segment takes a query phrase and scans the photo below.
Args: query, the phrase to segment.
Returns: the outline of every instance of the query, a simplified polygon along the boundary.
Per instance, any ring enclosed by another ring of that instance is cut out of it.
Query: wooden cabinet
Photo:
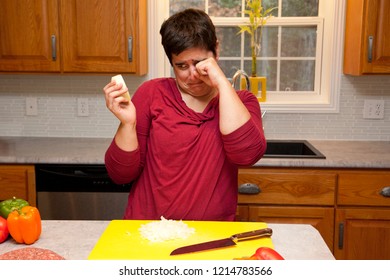
[[[390,259],[390,170],[350,170],[350,171],[339,171],[339,182],[337,200],[334,255],[338,259]]]
[[[103,0],[99,1],[89,0],[27,0],[23,1],[1,0],[0,5],[0,72],[51,72],[74,73],[134,73],[140,75],[147,74],[147,12],[146,1],[138,0]]]
[[[14,197],[21,198],[27,200],[32,206],[36,206],[36,196],[35,175],[35,171],[34,166],[30,165],[0,165],[0,201]]]
[[[316,228],[319,232],[330,250],[333,251],[334,219],[334,209],[331,207],[314,207],[306,206],[308,207],[276,206],[249,206],[249,221],[262,221],[268,223],[298,224],[309,224]]]
[[[24,71],[39,72],[60,72],[60,58],[56,59],[56,55],[59,51],[58,45],[52,44],[52,36],[59,39],[58,12],[58,6],[56,0],[37,1],[33,0],[18,1],[8,0],[0,0],[0,72]]]
[[[237,219],[242,220],[246,219],[241,215],[246,212],[242,208],[248,207],[247,216],[249,221],[262,221],[268,223],[274,223],[311,224],[319,231],[331,251],[333,250],[334,220],[334,207],[335,193],[337,177],[336,173],[312,169],[274,168],[255,168],[240,169],[239,176],[238,185],[249,184],[255,185],[259,188],[259,192],[249,191],[249,194],[239,193],[239,205],[240,209],[237,213]]]
[[[373,74],[390,74],[390,1],[386,0],[347,0],[346,24],[345,31],[344,64],[344,74],[356,75]]]
[[[278,168],[252,167],[254,168],[240,169],[238,183],[240,189],[247,193],[239,193],[239,205],[237,209],[237,220],[244,221],[261,221],[269,223],[287,223],[311,224],[319,231],[327,245],[333,253],[336,259],[390,259],[390,169],[346,169]]]

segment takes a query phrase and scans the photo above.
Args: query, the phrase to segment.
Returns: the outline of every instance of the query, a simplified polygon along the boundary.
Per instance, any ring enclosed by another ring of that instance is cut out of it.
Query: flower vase
[[[249,76],[250,86],[250,90],[257,98],[259,102],[265,102],[266,100],[266,77]],[[240,89],[246,89],[247,87],[246,83],[246,79],[243,77],[241,80]]]

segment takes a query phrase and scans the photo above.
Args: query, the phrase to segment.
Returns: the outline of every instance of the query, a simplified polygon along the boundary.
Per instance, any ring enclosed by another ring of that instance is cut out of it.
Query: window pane
[[[268,25],[263,28],[262,38],[260,51],[257,55],[257,75],[267,77],[267,91],[272,92],[300,91],[313,92],[316,84],[315,77],[317,48],[317,27],[315,23],[304,26],[288,25]],[[170,15],[187,8],[197,8],[205,11],[207,3],[207,13],[213,17],[219,42],[220,52],[219,64],[227,77],[232,78],[237,69],[243,69],[246,73],[251,74],[251,60],[250,37],[247,33],[238,35],[239,26],[226,26],[225,21],[220,19],[226,17],[242,17],[242,5],[246,2],[242,0],[170,0]],[[319,0],[262,0],[264,10],[274,7],[281,8],[273,10],[273,16],[292,17],[318,17]]]
[[[316,53],[316,42],[317,34],[315,26],[306,26],[301,27],[282,27],[282,32],[281,57],[314,57]]]
[[[282,3],[282,17],[309,17],[314,16],[312,17],[318,16],[318,8],[319,0],[283,0]]]
[[[226,77],[228,78],[232,78],[236,71],[240,69],[240,61],[238,60],[219,60],[219,62],[218,63],[221,68],[225,74]]]
[[[241,15],[241,7],[242,1],[240,0],[209,0],[209,9],[208,13],[210,16],[221,17],[240,17]]]
[[[237,34],[238,28],[236,27],[216,27],[217,38],[218,38],[220,50],[220,56],[223,57],[240,57],[241,55],[241,43],[240,45],[241,36]]]
[[[178,12],[188,8],[195,8],[203,10],[205,9],[205,0],[170,0],[169,4],[170,8],[169,13],[170,11],[170,15],[172,15]]]
[[[275,57],[277,56],[278,34],[278,28],[276,27],[264,27],[262,36],[261,41],[261,46],[260,53],[256,55],[259,57]],[[251,57],[250,38],[250,34],[249,36],[246,32],[245,34],[244,51],[244,56],[247,57]]]
[[[262,3],[263,9],[266,10],[270,8],[278,7],[278,1],[280,0],[263,0]],[[278,16],[278,9],[274,9],[272,12],[272,16]]]
[[[315,61],[310,61],[304,60],[306,61],[281,61],[280,86],[280,91],[314,91]]]
[[[277,64],[276,60],[257,60],[257,76],[265,76],[267,79],[267,91],[275,91],[276,89],[277,66]],[[251,60],[246,60],[244,63],[244,71],[250,75],[251,73]]]

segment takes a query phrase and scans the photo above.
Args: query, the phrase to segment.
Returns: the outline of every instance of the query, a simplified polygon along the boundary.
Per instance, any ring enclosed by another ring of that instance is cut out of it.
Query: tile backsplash
[[[117,129],[118,121],[106,108],[102,89],[112,75],[2,75],[0,77],[0,136],[72,137],[112,137]],[[351,140],[373,140],[390,141],[390,76],[370,76],[358,77],[342,76],[340,92],[340,112],[328,114],[288,113],[277,113],[267,112],[264,118],[265,136],[270,139],[328,139]],[[385,108],[384,119],[375,120],[363,119],[363,107],[365,99],[377,99],[385,101]],[[38,116],[26,116],[26,97],[33,97],[37,99],[38,107]],[[89,105],[89,115],[81,117],[77,115],[77,98],[87,98]],[[145,77],[125,76],[126,83],[132,93],[143,82]]]

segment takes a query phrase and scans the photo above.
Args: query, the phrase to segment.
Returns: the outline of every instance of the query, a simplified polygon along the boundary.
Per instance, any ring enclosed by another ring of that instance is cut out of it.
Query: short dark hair
[[[173,15],[163,22],[160,31],[162,38],[162,44],[166,54],[171,64],[172,64],[172,56],[173,54],[177,55],[187,49],[194,47],[199,47],[211,51],[216,57],[217,41],[215,27],[210,18],[204,11],[196,9],[187,9]]]

